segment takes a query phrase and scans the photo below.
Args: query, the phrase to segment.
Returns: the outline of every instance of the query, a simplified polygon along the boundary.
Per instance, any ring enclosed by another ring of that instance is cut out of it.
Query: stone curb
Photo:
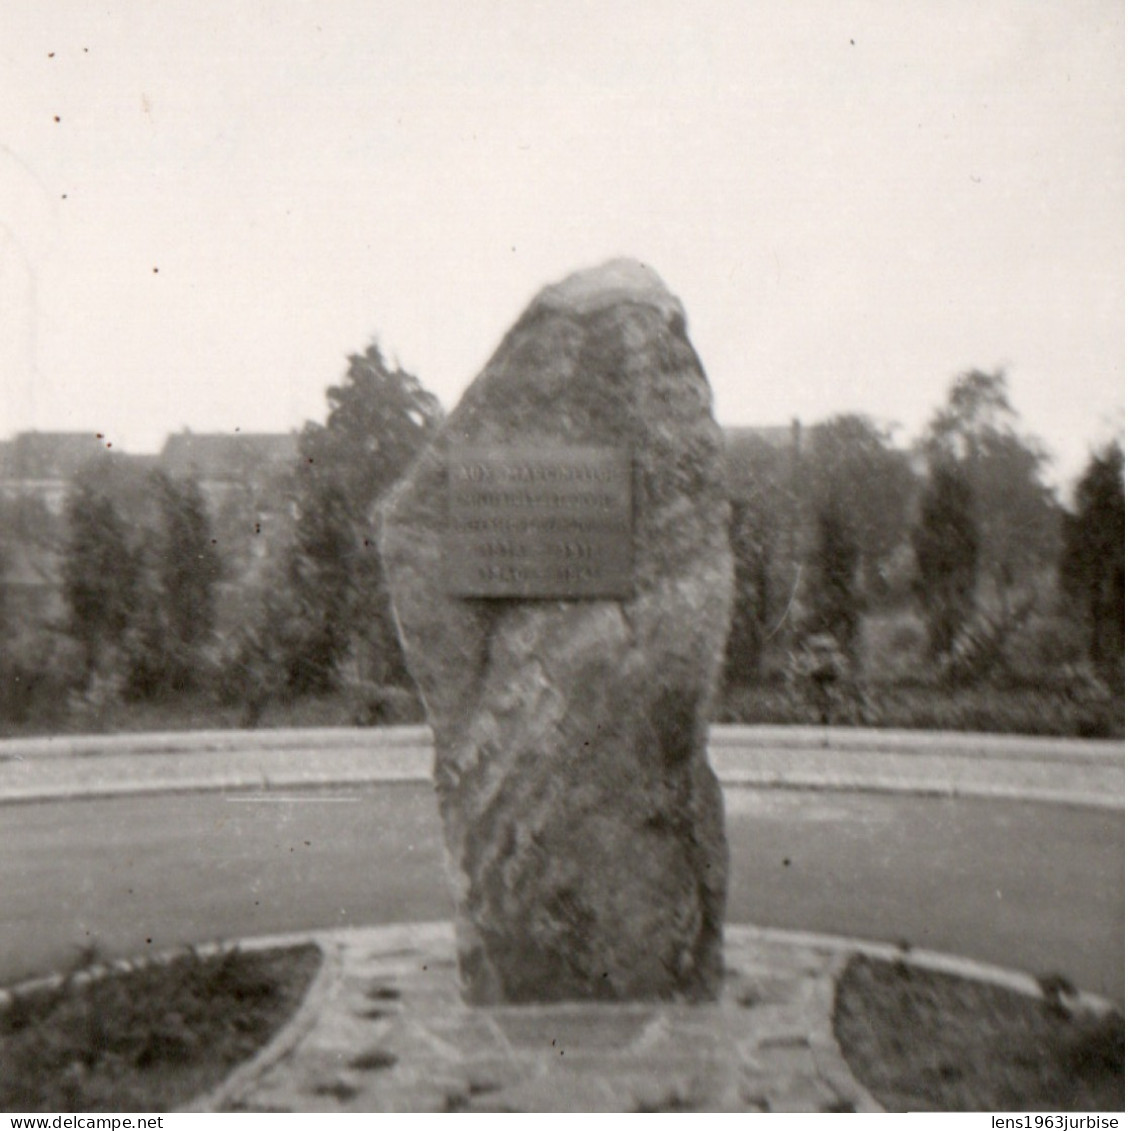
[[[826,776],[801,774],[785,775],[772,772],[758,773],[753,771],[717,774],[723,786],[736,788],[773,789],[820,792],[849,792],[959,798],[970,797],[1118,810],[1125,808],[1124,795],[1083,791],[1069,792],[972,782],[964,783],[940,782],[925,780],[914,782],[878,777],[851,777],[847,775]]]
[[[835,1001],[839,980],[854,952],[842,952],[833,955],[828,966],[827,977],[818,983],[815,991],[818,1002],[819,1026],[809,1034],[808,1042],[820,1074],[835,1090],[847,1095],[853,1093],[855,1111],[859,1113],[881,1113],[885,1111],[881,1104],[857,1078],[850,1068],[834,1033],[834,1021]]]
[[[1036,977],[1026,972],[942,952],[843,936],[828,935],[809,932],[754,928],[777,941],[791,943],[796,946],[830,950],[842,957],[843,964],[856,954],[892,962],[901,961],[909,966],[999,986],[1033,998],[1044,996]],[[1108,999],[1084,990],[1067,997],[1066,1002],[1078,1008],[1100,1013],[1116,1009],[1117,1005]]]
[[[132,795],[350,787],[367,784],[431,781],[431,731],[422,725],[389,728],[258,731],[212,731],[0,741],[0,805],[41,801],[90,800]],[[725,786],[865,792],[950,797],[981,797],[1123,810],[1123,743],[1005,736],[808,728],[716,726],[710,736],[711,760]],[[60,770],[37,774],[35,764],[56,766],[71,757],[98,763],[99,769],[83,771],[84,783],[59,782]],[[317,758],[301,759],[297,751],[325,751],[329,764],[319,770]],[[22,763],[27,770],[3,770]]]
[[[221,940],[193,945],[185,945],[132,958],[120,958],[82,968],[70,975],[59,973],[35,976],[0,988],[0,1009],[6,1008],[14,998],[22,994],[54,989],[64,985],[69,978],[77,985],[89,984],[106,977],[160,965],[167,965],[193,952],[205,959],[235,950],[251,952],[274,949],[283,949],[312,943],[324,949],[322,939],[326,932],[309,931],[281,935],[259,936],[232,941]]]
[[[1117,810],[1125,809],[1124,795],[1116,793],[1070,792],[971,782],[958,784],[947,781],[907,781],[885,778],[842,775],[782,774],[778,772],[735,771],[717,773],[722,786],[741,788],[844,792],[946,797],[971,797]],[[0,806],[56,801],[83,801],[147,795],[166,795],[220,792],[245,793],[267,790],[273,792],[296,789],[326,790],[364,785],[431,784],[431,774],[373,769],[321,778],[298,775],[277,775],[264,780],[262,774],[237,778],[202,778],[163,782],[115,782],[99,786],[14,789],[0,793]]]
[[[315,1024],[339,980],[342,967],[342,955],[339,946],[334,946],[319,935],[306,936],[304,941],[316,944],[321,951],[322,963],[296,1013],[255,1056],[235,1069],[217,1088],[181,1110],[188,1113],[204,1113],[222,1110],[238,1092],[250,1085],[262,1074],[295,1050],[301,1040]],[[250,941],[246,949],[272,949],[293,944],[293,939],[278,937]]]
[[[1001,734],[982,732],[911,730],[878,728],[763,726],[720,724],[710,727],[710,749],[768,747],[776,749],[834,750],[843,754],[911,754],[926,748],[945,757],[984,760],[1059,761],[1114,765],[1124,764],[1125,744],[1122,739],[1089,739]]]
[[[287,790],[325,790],[363,785],[431,784],[431,774],[359,771],[354,775],[339,774],[318,779],[300,775],[282,775],[265,779],[260,775],[232,778],[213,777],[163,782],[114,782],[103,786],[69,787],[50,787],[10,790],[0,795],[0,806],[11,804],[28,804],[52,801],[81,801],[145,795],[168,795],[216,792],[244,793],[265,792],[276,793]]]
[[[205,730],[83,735],[64,735],[30,738],[0,738],[0,761],[16,758],[60,758],[207,752],[314,747],[325,748],[429,746],[433,743],[430,729],[422,725],[361,728],[291,728],[244,730]]]
[[[1061,761],[1116,765],[1124,763],[1125,744],[1123,739],[1085,739],[1011,735],[976,732],[907,730],[866,728],[715,724],[710,729],[710,748],[832,749],[844,753],[911,753],[925,748],[948,757],[1029,761]],[[64,735],[30,738],[0,738],[0,761],[22,758],[98,757],[125,754],[156,754],[300,748],[369,748],[432,745],[431,729],[424,725],[363,728],[343,727],[301,729],[213,730],[95,735]]]
[[[856,953],[888,961],[903,961],[908,965],[1001,986],[1032,997],[1043,996],[1036,977],[1032,974],[943,952],[852,937],[733,923],[726,925],[726,931],[752,932],[767,941],[791,944],[798,948],[829,951],[846,961]],[[445,921],[390,924],[374,927],[355,927],[295,932],[199,944],[190,948],[183,946],[133,959],[118,959],[77,972],[77,981],[90,980],[173,961],[192,949],[204,958],[235,949],[250,951],[280,949],[313,943],[319,946],[329,962],[330,950],[340,940],[381,932],[394,937],[398,946],[420,931],[428,935],[448,929]],[[57,987],[67,979],[65,974],[40,975],[0,989],[0,1008],[6,1008],[14,995]],[[1100,1012],[1116,1007],[1108,999],[1082,990],[1070,999],[1082,1007]]]

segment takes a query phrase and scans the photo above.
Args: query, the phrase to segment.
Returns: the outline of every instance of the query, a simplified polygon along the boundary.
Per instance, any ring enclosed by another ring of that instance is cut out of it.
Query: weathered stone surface
[[[522,315],[385,510],[381,548],[408,662],[426,703],[436,745],[435,779],[456,895],[459,958],[465,996],[473,1002],[587,999],[708,998],[719,989],[727,862],[720,789],[705,756],[707,722],[730,615],[732,562],[728,541],[721,436],[711,414],[711,392],[687,333],[682,306],[650,269],[622,259],[545,289]],[[634,593],[620,600],[459,599],[446,593],[441,553],[447,501],[445,452],[458,445],[626,447],[632,459]]]

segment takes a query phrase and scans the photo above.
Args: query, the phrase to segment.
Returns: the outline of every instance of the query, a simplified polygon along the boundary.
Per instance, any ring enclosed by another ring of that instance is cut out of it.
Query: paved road
[[[407,782],[327,791],[153,795],[5,806],[0,812],[0,983],[64,966],[84,943],[96,942],[108,957],[214,939],[338,926],[449,918],[451,907],[443,879],[438,820],[429,786]],[[731,857],[730,920],[911,943],[1038,973],[1058,970],[1087,990],[1122,999],[1124,983],[1124,811],[1011,800],[839,792],[829,793],[734,787],[726,790]]]

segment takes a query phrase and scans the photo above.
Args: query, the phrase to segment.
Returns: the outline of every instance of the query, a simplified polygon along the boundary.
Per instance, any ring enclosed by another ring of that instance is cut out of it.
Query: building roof
[[[92,460],[108,454],[110,447],[102,435],[90,432],[21,432],[3,446],[0,455],[0,477],[30,481],[65,480],[73,477]]]
[[[159,465],[171,475],[194,475],[202,479],[239,481],[265,469],[285,466],[293,462],[298,453],[297,436],[293,433],[248,433],[198,434],[185,431],[168,436],[159,458]]]
[[[6,587],[32,588],[49,584],[53,573],[50,556],[17,537],[5,542],[0,560],[0,579]]]
[[[298,456],[298,436],[294,433],[196,433],[185,431],[169,435],[159,455],[130,455],[119,451],[108,453],[139,469],[159,468],[174,476],[193,476],[211,482],[244,482],[254,475],[291,465]],[[86,432],[23,432],[8,441],[0,441],[0,479],[32,481],[70,480],[90,461],[109,452],[109,445],[98,434]],[[803,438],[797,422],[787,425],[724,427],[725,456],[730,488],[737,488],[766,460],[775,461],[793,451]]]

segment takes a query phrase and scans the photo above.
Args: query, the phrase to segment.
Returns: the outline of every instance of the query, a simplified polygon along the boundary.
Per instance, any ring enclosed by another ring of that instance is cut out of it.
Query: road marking
[[[311,796],[299,794],[290,795],[286,794],[275,794],[262,796],[241,794],[243,795],[224,796],[224,801],[232,803],[259,803],[282,802],[286,803],[307,802],[315,803],[328,802],[336,802],[357,803],[364,799],[354,796],[333,795],[325,796]]]

